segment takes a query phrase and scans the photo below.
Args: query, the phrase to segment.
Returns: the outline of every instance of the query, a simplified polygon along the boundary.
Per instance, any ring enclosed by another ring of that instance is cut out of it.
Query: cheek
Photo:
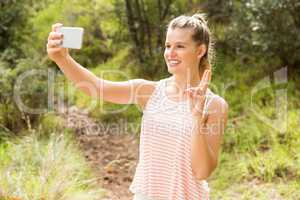
[[[189,63],[194,61],[194,57],[192,53],[190,52],[185,52],[181,54],[181,56],[185,62]]]
[[[166,49],[164,52],[164,58],[167,62],[168,52]]]
[[[198,62],[197,54],[196,56],[193,52],[190,52],[186,53],[183,55],[182,56],[185,67],[190,68],[194,68],[194,66],[196,66]]]
[[[197,53],[196,55],[194,52],[188,52],[186,53],[185,53],[184,57],[185,57],[187,61],[192,62],[196,62],[198,59]]]

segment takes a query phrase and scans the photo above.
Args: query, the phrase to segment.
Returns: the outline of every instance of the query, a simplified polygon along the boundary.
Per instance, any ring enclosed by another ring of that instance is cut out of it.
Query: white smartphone
[[[80,27],[58,27],[57,32],[62,33],[63,35],[63,41],[61,45],[61,46],[65,48],[80,49],[82,46],[83,37],[84,29]]]

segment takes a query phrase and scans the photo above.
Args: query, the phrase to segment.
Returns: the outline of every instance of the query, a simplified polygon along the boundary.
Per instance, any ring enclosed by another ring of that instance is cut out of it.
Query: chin
[[[169,72],[172,73],[178,72],[180,69],[179,67],[173,67],[167,66]]]
[[[168,67],[168,72],[173,75],[182,74],[183,74],[183,70],[179,68],[173,67]]]

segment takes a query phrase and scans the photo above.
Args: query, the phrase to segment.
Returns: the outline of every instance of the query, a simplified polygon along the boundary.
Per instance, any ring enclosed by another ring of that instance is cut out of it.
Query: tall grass
[[[241,200],[252,199],[268,200],[266,199],[286,200],[300,199],[300,117],[299,100],[300,94],[295,88],[295,83],[286,83],[274,86],[268,82],[264,83],[266,87],[259,90],[253,96],[251,92],[258,88],[258,83],[269,76],[263,74],[254,68],[240,66],[240,62],[236,62],[221,58],[219,61],[215,70],[215,74],[214,84],[217,90],[222,92],[222,84],[234,84],[224,92],[224,96],[229,105],[229,120],[225,133],[218,167],[209,181],[212,191],[212,199],[225,200],[237,199]],[[287,110],[282,110],[287,116],[287,120],[280,118],[276,121],[279,116],[276,109],[276,103],[280,97],[276,96],[278,89],[284,89],[288,96],[287,103]],[[267,121],[262,120],[258,115],[262,115],[274,122],[270,125]],[[259,61],[254,65],[259,66],[269,65],[264,61]],[[281,125],[287,125],[285,131],[281,132],[275,127],[281,127]],[[236,71],[242,68],[242,72]]]
[[[106,193],[96,186],[94,176],[84,160],[84,158],[74,143],[72,137],[67,133],[53,133],[48,137],[39,137],[37,131],[31,133],[19,138],[8,139],[0,144],[0,187],[2,198],[12,197],[19,198],[23,200],[88,200],[99,199]]]

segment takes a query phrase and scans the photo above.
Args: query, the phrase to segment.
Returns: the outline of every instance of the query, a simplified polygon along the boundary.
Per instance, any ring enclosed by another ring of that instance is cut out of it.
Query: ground
[[[64,119],[66,119],[66,126],[74,130],[77,139],[86,159],[91,165],[97,177],[96,178],[99,186],[107,190],[107,196],[104,200],[132,200],[133,196],[129,189],[130,184],[131,184],[137,163],[138,153],[138,138],[135,134],[113,133],[110,132],[105,134],[99,133],[98,128],[96,131],[97,122],[88,116],[87,112],[80,110],[75,107],[71,107],[66,111],[60,112]]]

